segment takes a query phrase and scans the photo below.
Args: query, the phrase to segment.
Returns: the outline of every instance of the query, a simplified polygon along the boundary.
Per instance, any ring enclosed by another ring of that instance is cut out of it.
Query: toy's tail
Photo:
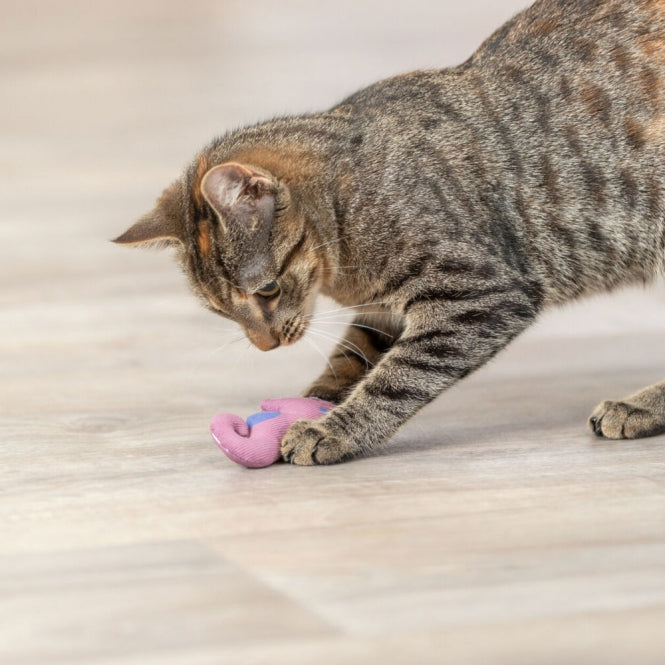
[[[231,460],[248,468],[260,468],[268,466],[276,462],[280,456],[280,442],[283,434],[268,438],[270,445],[265,445],[265,438],[259,446],[256,440],[250,437],[250,426],[240,417],[230,414],[220,414],[212,420],[210,428],[212,436],[219,447]],[[270,425],[269,421],[263,421],[262,428]]]

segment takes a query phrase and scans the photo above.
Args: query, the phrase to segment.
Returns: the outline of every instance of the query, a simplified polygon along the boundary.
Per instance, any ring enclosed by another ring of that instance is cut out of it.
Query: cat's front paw
[[[281,454],[284,461],[294,464],[307,466],[335,464],[352,458],[354,454],[345,439],[334,434],[322,422],[302,420],[293,424],[286,433],[281,444]]]

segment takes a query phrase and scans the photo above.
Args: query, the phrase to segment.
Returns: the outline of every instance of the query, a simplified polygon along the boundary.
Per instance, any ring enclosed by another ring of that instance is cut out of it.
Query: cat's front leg
[[[397,339],[402,331],[401,316],[397,316],[376,306],[373,312],[360,314],[356,316],[328,359],[328,364],[324,371],[308,388],[304,393],[304,397],[318,397],[337,404],[342,402],[366,373],[372,369]],[[318,322],[319,327],[325,325],[327,321],[325,313]],[[328,331],[320,334],[329,335]],[[313,330],[315,336],[318,330]]]
[[[330,464],[339,462],[370,452],[390,438],[409,418],[443,391],[485,363],[533,321],[538,313],[539,301],[528,288],[498,286],[479,292],[446,289],[438,301],[429,290],[422,299],[415,297],[404,306],[406,329],[371,371],[366,374],[340,406],[317,422],[300,421],[291,427],[282,441],[282,456],[286,461],[301,465]]]

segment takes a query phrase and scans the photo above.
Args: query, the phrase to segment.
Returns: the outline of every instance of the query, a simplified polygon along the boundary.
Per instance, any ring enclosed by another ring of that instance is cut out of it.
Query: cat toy
[[[224,413],[218,415],[212,420],[210,428],[213,439],[222,451],[233,461],[248,468],[262,468],[272,465],[280,459],[280,443],[288,428],[297,421],[303,419],[314,420],[320,418],[336,406],[332,403],[316,398],[284,398],[273,400],[263,400],[260,411],[249,416],[246,421],[236,415]]]

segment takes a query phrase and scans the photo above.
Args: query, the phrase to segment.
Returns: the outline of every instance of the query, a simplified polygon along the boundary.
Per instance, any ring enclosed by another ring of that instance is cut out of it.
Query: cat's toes
[[[589,425],[597,436],[612,439],[632,439],[652,436],[665,431],[665,424],[649,409],[621,401],[606,400],[596,408],[589,419]]]
[[[281,453],[284,460],[293,464],[306,466],[334,464],[344,461],[353,457],[353,453],[343,439],[334,435],[327,430],[325,426],[315,421],[298,421],[288,430],[281,443]]]

